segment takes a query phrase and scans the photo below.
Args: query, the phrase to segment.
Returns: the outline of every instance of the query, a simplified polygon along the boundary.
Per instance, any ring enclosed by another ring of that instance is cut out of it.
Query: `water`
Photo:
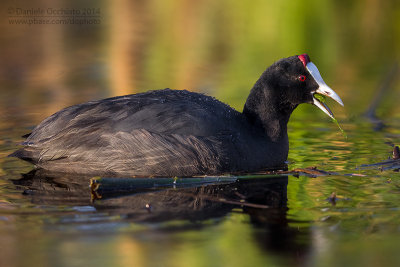
[[[400,243],[400,173],[393,171],[381,171],[377,168],[359,169],[360,165],[378,162],[387,159],[391,152],[390,143],[396,143],[399,136],[399,121],[395,119],[387,120],[388,127],[379,132],[375,132],[372,125],[366,120],[349,121],[344,118],[339,119],[349,138],[344,138],[337,126],[322,114],[305,118],[310,106],[294,114],[289,126],[290,144],[289,169],[315,167],[340,174],[313,178],[306,176],[262,176],[233,183],[185,188],[164,188],[153,190],[141,190],[121,195],[102,195],[101,199],[94,200],[89,189],[89,179],[77,176],[45,177],[38,173],[32,176],[30,165],[19,160],[4,157],[15,149],[20,136],[33,126],[29,119],[34,114],[39,113],[44,106],[39,106],[38,111],[31,107],[27,113],[4,112],[1,126],[0,229],[1,266],[221,266],[334,266],[343,265],[374,266],[395,265],[400,262],[397,248]],[[242,198],[248,203],[261,205],[254,207],[241,205]],[[329,199],[334,191],[336,195],[335,203]],[[353,174],[364,176],[347,176]]]

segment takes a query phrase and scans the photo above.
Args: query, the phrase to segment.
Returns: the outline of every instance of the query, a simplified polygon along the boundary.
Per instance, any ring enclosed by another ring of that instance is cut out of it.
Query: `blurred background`
[[[326,81],[344,100],[347,109],[332,108],[339,115],[353,116],[365,111],[381,82],[397,61],[400,53],[400,2],[395,0],[321,1],[316,0],[300,1],[287,0],[277,1],[254,0],[250,3],[230,0],[213,1],[209,0],[190,1],[186,0],[110,1],[5,1],[1,1],[0,60],[1,109],[15,107],[20,111],[34,105],[44,105],[36,122],[65,106],[89,100],[162,88],[188,89],[212,95],[241,110],[249,91],[262,72],[276,60],[297,54],[308,53]],[[386,106],[380,112],[393,114],[398,110],[395,99],[399,96],[399,85],[395,84]],[[298,113],[310,112],[315,109],[306,104]],[[40,8],[45,16],[27,16]],[[68,15],[79,11],[81,15],[72,20]],[[39,19],[49,19],[51,23],[45,23]]]
[[[210,260],[216,266],[277,266],[285,262],[287,266],[395,266],[399,264],[400,173],[358,170],[358,166],[387,159],[392,150],[391,144],[398,144],[400,139],[400,90],[398,62],[400,57],[400,0],[358,0],[348,1],[292,0],[268,1],[200,0],[90,1],[40,0],[20,1],[2,0],[0,6],[0,166],[0,266],[76,266],[128,266],[209,266]],[[344,109],[330,100],[329,105],[348,134],[346,139],[325,114],[311,105],[300,105],[291,118],[289,129],[290,148],[289,169],[316,166],[321,169],[342,173],[336,176],[312,178],[290,176],[287,185],[287,204],[280,212],[283,219],[276,228],[260,229],[251,225],[253,218],[237,207],[222,217],[201,222],[202,227],[185,225],[194,222],[170,221],[166,231],[156,223],[145,225],[132,222],[137,214],[125,207],[126,215],[107,210],[96,210],[90,203],[86,209],[62,201],[51,204],[33,201],[11,182],[21,178],[21,174],[32,170],[32,165],[6,156],[16,149],[20,138],[46,117],[66,106],[107,97],[164,88],[187,89],[212,95],[241,111],[250,90],[263,71],[279,58],[308,53],[327,84],[339,94],[345,104]],[[373,105],[377,116],[384,119],[388,127],[378,133],[362,115]],[[335,191],[338,197],[337,207],[326,200]],[[368,177],[344,175],[357,172],[367,173]],[[261,245],[272,236],[274,243]],[[276,239],[283,245],[276,250]]]

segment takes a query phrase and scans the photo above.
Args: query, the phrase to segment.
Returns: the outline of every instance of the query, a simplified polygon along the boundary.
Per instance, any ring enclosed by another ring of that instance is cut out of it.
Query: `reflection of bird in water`
[[[187,223],[174,226],[175,230],[209,227],[218,223],[232,212],[242,212],[249,215],[251,225],[255,229],[253,238],[264,250],[286,254],[292,258],[303,258],[311,245],[309,228],[300,230],[290,227],[287,217],[287,191],[288,177],[282,176],[241,180],[232,183],[204,185],[186,188],[143,188],[120,194],[114,194],[110,191],[103,194],[101,200],[92,202],[88,184],[91,177],[81,177],[74,175],[68,175],[48,177],[46,171],[38,170],[25,175],[21,179],[12,181],[37,205],[88,206],[93,206],[95,211],[92,215],[96,217],[96,213],[105,214],[111,217],[117,215],[121,222],[131,222],[149,224],[155,223],[160,226],[159,232],[163,229],[160,223],[179,220]],[[248,205],[244,206],[244,203],[257,205],[254,206]],[[214,223],[210,224],[210,219],[214,219]],[[206,225],[201,223],[207,219]]]
[[[63,204],[74,205],[92,205],[99,209],[106,209],[112,205],[113,210],[122,214],[131,213],[146,215],[142,221],[165,220],[190,217],[202,216],[203,211],[209,217],[219,217],[235,207],[251,207],[265,209],[277,208],[286,206],[286,195],[287,177],[237,180],[214,184],[190,186],[185,186],[181,188],[165,187],[139,187],[123,192],[119,189],[98,191],[100,195],[101,201],[93,200],[90,189],[88,186],[91,178],[72,175],[50,176],[45,170],[36,170],[24,175],[21,179],[12,181],[23,189],[25,194],[31,197],[33,202],[51,205]],[[145,212],[146,203],[151,205],[152,215]],[[133,183],[138,179],[132,178]],[[168,217],[163,218],[163,214]]]

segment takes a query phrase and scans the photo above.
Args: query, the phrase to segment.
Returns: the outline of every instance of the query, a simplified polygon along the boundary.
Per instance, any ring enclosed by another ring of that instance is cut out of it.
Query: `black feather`
[[[36,127],[23,143],[24,147],[10,155],[33,163],[39,167],[50,171],[80,173],[98,175],[139,176],[189,176],[203,174],[220,174],[225,172],[252,171],[284,164],[288,153],[287,123],[292,112],[299,103],[311,101],[308,97],[316,85],[309,82],[307,87],[298,84],[294,77],[305,73],[305,69],[296,56],[277,62],[265,71],[251,91],[242,114],[212,97],[197,93],[167,89],[88,102],[66,108],[50,116]]]

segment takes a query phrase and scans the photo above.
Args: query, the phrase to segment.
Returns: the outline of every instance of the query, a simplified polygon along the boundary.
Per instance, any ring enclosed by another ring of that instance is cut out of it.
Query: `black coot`
[[[178,176],[211,175],[241,171],[249,172],[283,165],[288,155],[288,145],[287,124],[291,114],[298,104],[305,103],[315,104],[331,117],[333,116],[328,107],[313,96],[317,93],[328,96],[343,105],[338,95],[324,83],[317,69],[306,54],[279,60],[267,69],[256,82],[247,99],[242,113],[209,96],[193,92],[167,89],[88,102],[66,108],[50,116],[37,126],[27,138],[22,148],[10,155],[31,162],[39,167],[50,171],[96,175],[131,176]]]

